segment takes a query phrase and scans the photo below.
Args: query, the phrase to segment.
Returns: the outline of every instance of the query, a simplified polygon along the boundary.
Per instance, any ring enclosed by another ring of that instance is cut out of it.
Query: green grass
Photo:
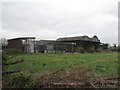
[[[118,70],[117,68],[118,62],[118,53],[116,52],[109,52],[104,53],[100,53],[84,54],[19,54],[14,58],[9,60],[10,63],[12,61],[19,60],[22,55],[25,60],[25,62],[16,64],[14,65],[4,66],[8,69],[6,70],[21,70],[21,71],[30,73],[41,72],[52,70],[53,70],[69,66],[70,65],[78,62],[78,65],[76,65],[71,69],[74,71],[80,70],[84,68],[93,68],[95,69],[94,73],[103,74],[116,74]],[[15,54],[13,55],[7,55],[10,56],[14,56]]]

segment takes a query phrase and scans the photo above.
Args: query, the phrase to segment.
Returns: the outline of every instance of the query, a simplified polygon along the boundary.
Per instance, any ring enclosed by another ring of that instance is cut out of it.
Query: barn
[[[17,49],[20,51],[27,53],[34,53],[35,51],[34,45],[35,43],[34,44],[35,38],[36,37],[22,37],[18,38],[8,39],[8,48],[12,48]]]
[[[8,48],[14,48],[18,49],[23,52],[30,53],[36,53],[34,52],[39,53],[67,53],[82,52],[82,51],[87,52],[98,52],[99,50],[100,41],[97,36],[95,36],[91,37],[91,38],[85,35],[86,36],[81,36],[69,37],[65,37],[59,38],[56,40],[43,40],[35,41],[35,37],[25,37],[17,38],[9,39],[8,42]]]
[[[36,52],[41,53],[63,53],[70,52],[74,52],[74,43],[68,42],[62,42],[54,40],[41,40],[36,42],[36,47],[35,45],[36,49]]]
[[[92,36],[94,37],[90,38],[87,36],[77,36],[75,37],[67,37],[59,38],[56,40],[41,40],[36,42],[36,47],[35,45],[36,49],[36,52],[41,53],[62,53],[71,52],[69,53],[74,52],[82,52],[80,51],[89,52],[97,52],[99,51],[99,47],[100,41],[97,36]]]
[[[75,52],[80,52],[81,49],[85,51],[86,52],[98,52],[99,50],[100,41],[97,36],[94,36],[91,38],[85,35],[86,36],[81,36],[71,37],[67,37],[59,38],[55,41],[60,41],[61,43],[64,42],[70,42],[75,43],[75,47],[73,48],[75,48]]]

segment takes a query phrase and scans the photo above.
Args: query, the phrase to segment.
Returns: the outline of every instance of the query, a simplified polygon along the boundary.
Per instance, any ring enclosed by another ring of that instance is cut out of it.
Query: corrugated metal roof
[[[85,35],[86,36],[81,36],[69,37],[58,38],[57,41],[72,41],[76,40],[87,41],[96,42],[100,42],[100,40],[96,37],[98,36],[92,36],[94,37],[90,38],[89,37]]]

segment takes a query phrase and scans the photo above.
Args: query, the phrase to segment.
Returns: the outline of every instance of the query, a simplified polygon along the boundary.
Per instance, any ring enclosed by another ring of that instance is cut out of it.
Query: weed
[[[37,83],[35,81],[31,80],[30,75],[25,75],[22,73],[18,73],[20,74],[8,75],[3,76],[3,88],[32,88],[36,87]]]

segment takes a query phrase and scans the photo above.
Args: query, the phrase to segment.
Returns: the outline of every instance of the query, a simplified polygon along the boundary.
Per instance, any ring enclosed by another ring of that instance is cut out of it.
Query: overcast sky
[[[52,39],[54,40],[60,37],[64,37],[77,36],[87,35],[90,37],[97,35],[101,42],[113,44],[117,44],[118,40],[118,1],[120,0],[39,0],[39,3],[37,0],[31,1],[33,0],[28,0],[31,2],[24,0],[24,2],[17,0],[14,2],[15,0],[12,2],[2,2],[1,0],[0,7],[0,26],[1,24],[0,31],[0,38],[4,38],[3,37],[8,39],[13,38],[27,36],[35,36],[37,40],[44,39]]]

